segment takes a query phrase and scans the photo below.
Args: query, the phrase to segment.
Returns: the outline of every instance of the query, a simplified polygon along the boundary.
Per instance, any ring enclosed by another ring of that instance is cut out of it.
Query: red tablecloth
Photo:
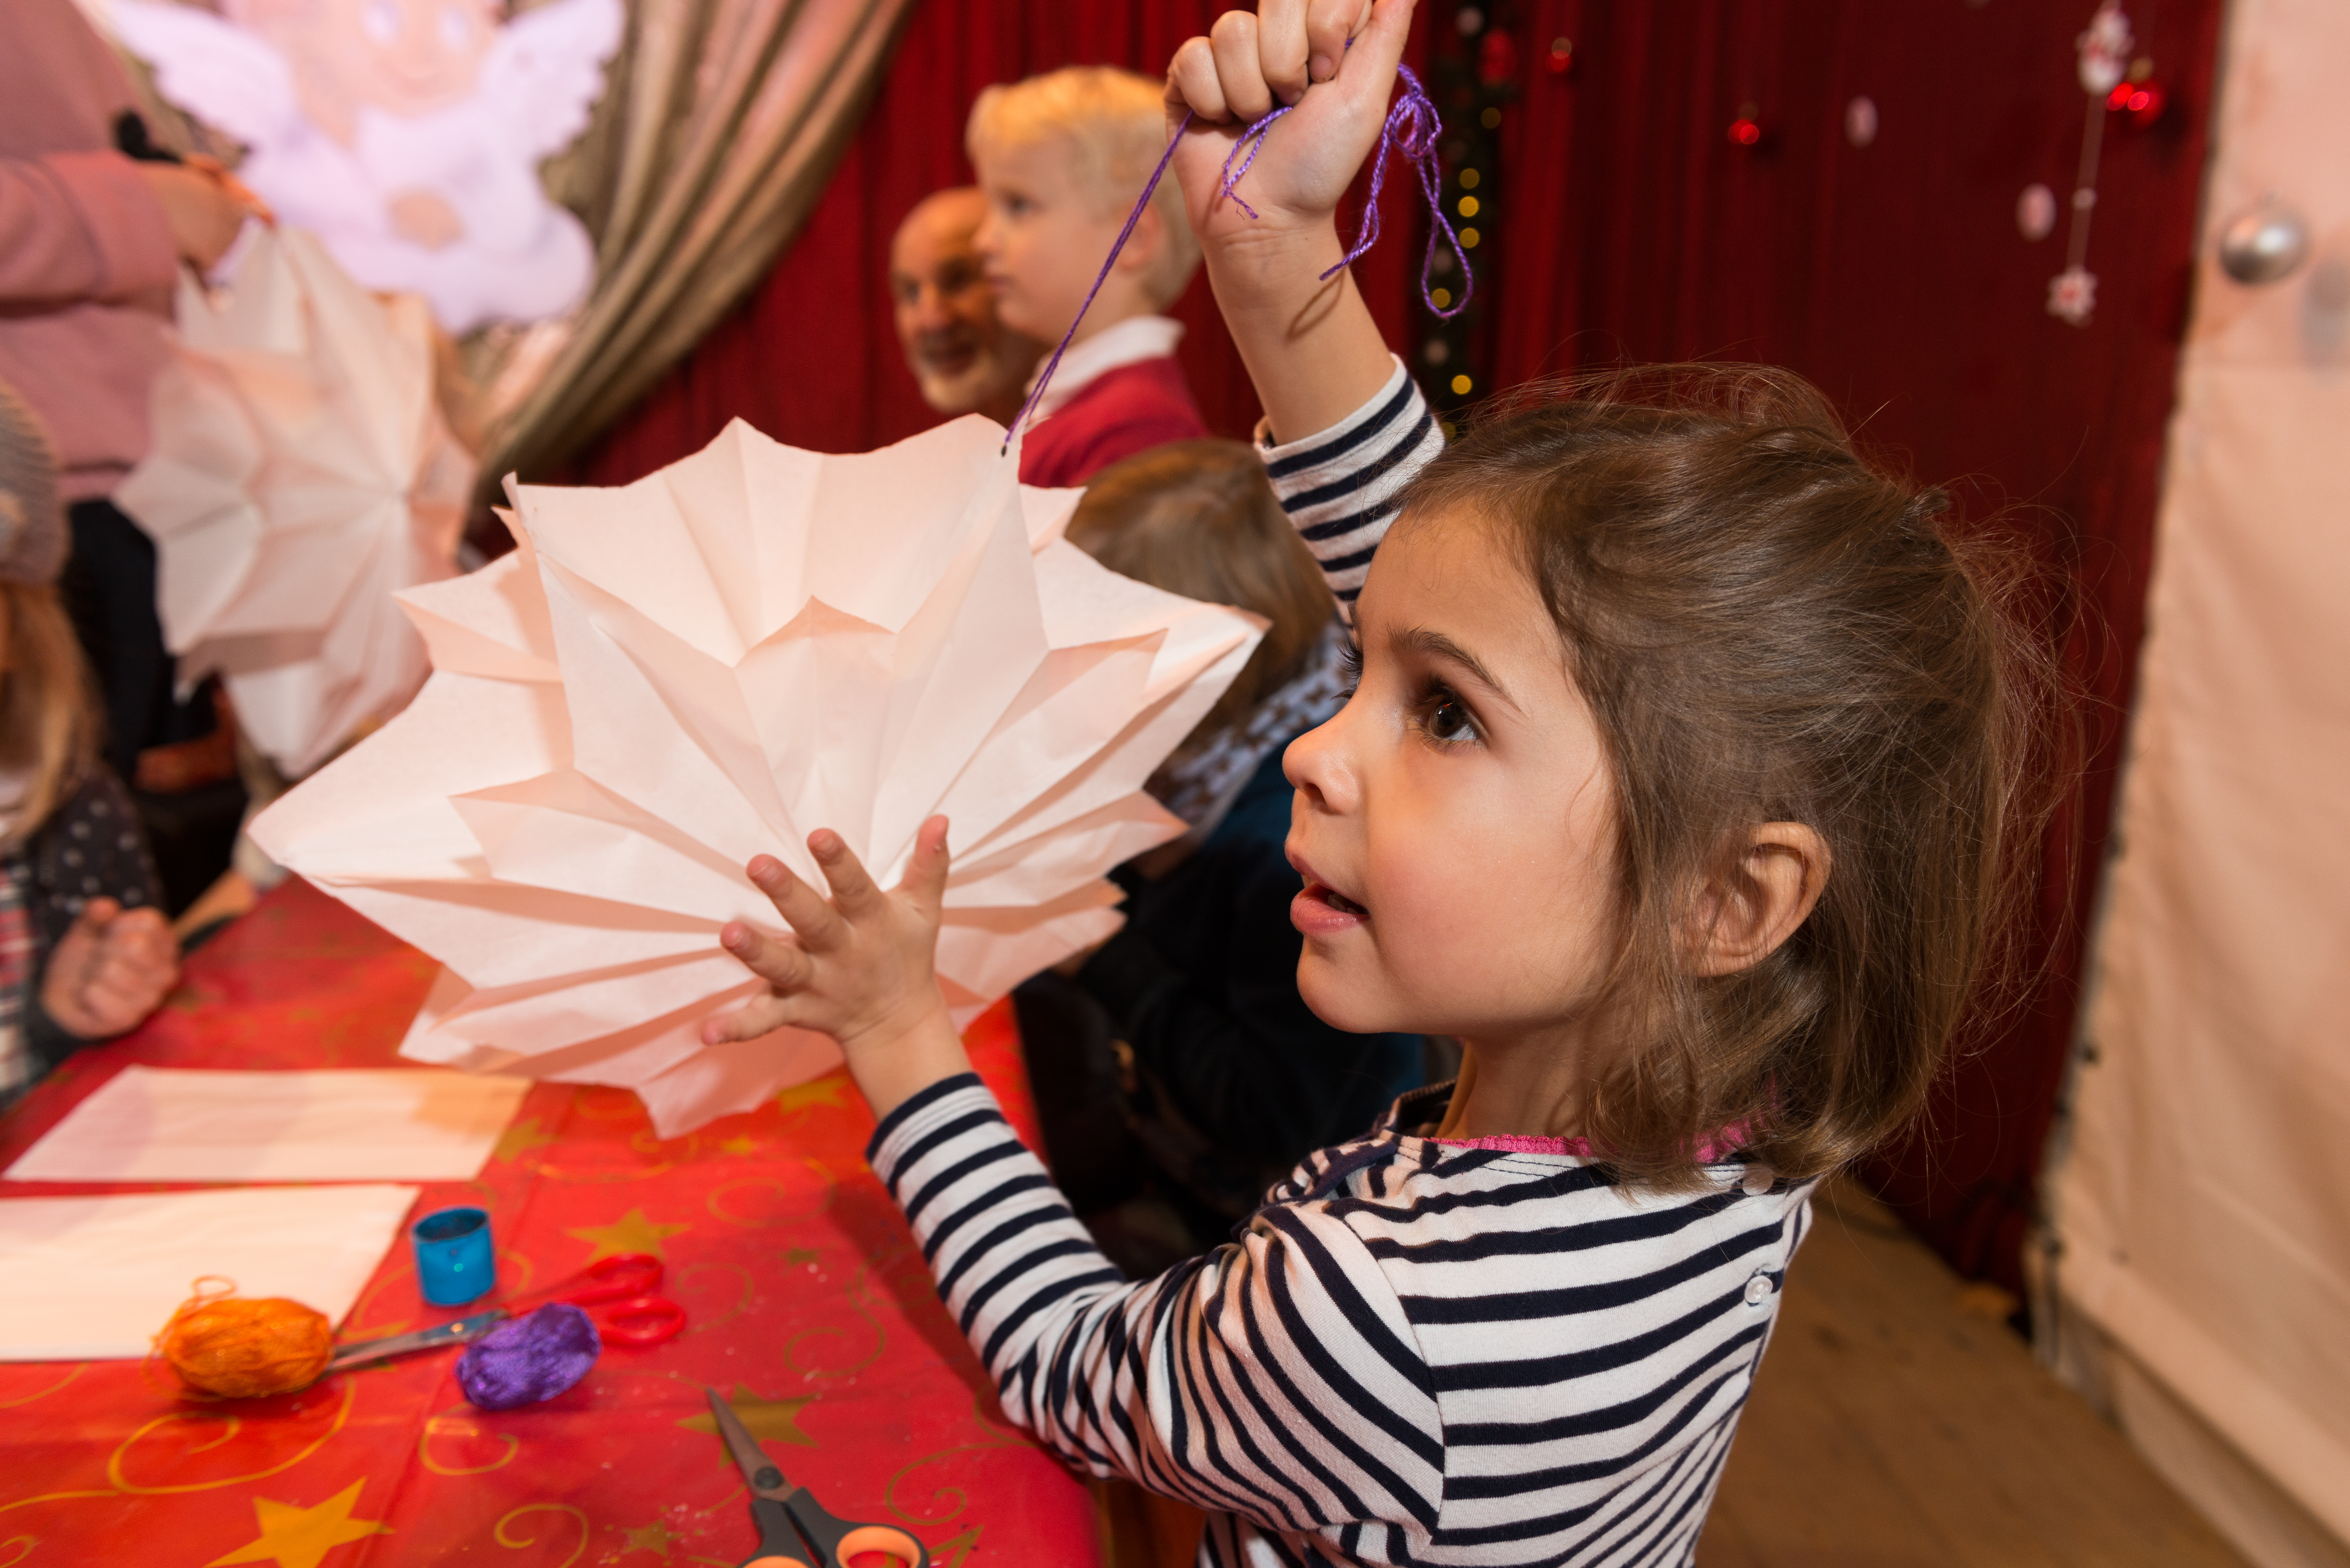
[[[426,1186],[419,1210],[464,1201],[492,1211],[504,1291],[550,1282],[616,1251],[660,1252],[691,1327],[665,1346],[608,1349],[586,1382],[547,1404],[494,1415],[465,1404],[452,1375],[454,1352],[430,1353],[265,1402],[200,1403],[177,1397],[168,1370],[126,1363],[0,1365],[0,1564],[278,1564],[285,1568],[450,1562],[530,1568],[740,1563],[754,1544],[743,1488],[705,1413],[703,1385],[723,1386],[783,1469],[842,1517],[907,1524],[943,1563],[1086,1564],[1098,1558],[1086,1489],[1004,1422],[980,1365],[939,1303],[898,1210],[861,1159],[873,1119],[847,1077],[836,1075],[678,1140],[656,1141],[635,1097],[624,1090],[535,1085],[480,1180]],[[293,880],[190,960],[184,986],[137,1035],[78,1056],[0,1122],[0,1166],[11,1161],[78,1099],[126,1064],[287,1068],[387,1065],[431,979],[432,963],[306,885]],[[374,1336],[459,1314],[421,1306],[404,1241],[386,1259],[344,1327],[345,1337]],[[1026,1135],[1033,1123],[1007,1008],[971,1031],[972,1055]],[[0,1199],[109,1189],[0,1181]]]

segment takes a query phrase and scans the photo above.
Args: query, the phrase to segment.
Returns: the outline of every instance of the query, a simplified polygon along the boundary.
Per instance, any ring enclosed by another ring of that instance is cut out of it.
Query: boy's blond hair
[[[1133,72],[1108,67],[1070,67],[1007,85],[991,86],[981,92],[972,107],[966,131],[966,150],[976,164],[989,148],[1028,147],[1053,139],[1067,150],[1073,180],[1100,217],[1118,216],[1129,210],[1166,149],[1166,117],[1162,84]],[[1141,281],[1155,307],[1163,309],[1180,296],[1201,256],[1175,180],[1162,180],[1152,200],[1167,237],[1160,254]]]

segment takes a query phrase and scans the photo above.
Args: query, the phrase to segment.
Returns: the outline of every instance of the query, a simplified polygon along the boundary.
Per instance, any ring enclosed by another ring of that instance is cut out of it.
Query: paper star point
[[[664,1223],[650,1220],[639,1206],[610,1224],[567,1229],[565,1234],[590,1243],[595,1249],[586,1262],[591,1264],[607,1257],[634,1253],[647,1253],[666,1259],[662,1244],[666,1239],[691,1230],[690,1223]]]
[[[390,1531],[381,1521],[352,1519],[351,1515],[366,1480],[362,1479],[328,1500],[308,1508],[257,1498],[252,1500],[261,1534],[257,1540],[213,1561],[206,1568],[224,1568],[233,1564],[275,1562],[281,1568],[317,1568],[335,1547]]]
[[[815,1400],[815,1396],[766,1400],[739,1382],[727,1402],[754,1439],[760,1442],[777,1441],[801,1446],[816,1446],[815,1439],[805,1433],[797,1424],[798,1412]],[[706,1411],[678,1421],[681,1428],[712,1436],[718,1433],[714,1417]]]

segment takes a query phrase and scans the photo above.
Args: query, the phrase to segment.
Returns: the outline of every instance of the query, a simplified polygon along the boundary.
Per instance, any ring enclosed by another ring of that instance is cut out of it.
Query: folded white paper
[[[529,1086],[524,1080],[427,1069],[273,1071],[158,1069],[132,1064],[83,1100],[7,1169],[6,1179],[22,1181],[463,1181],[476,1178]]]
[[[1022,489],[1000,428],[971,416],[874,454],[830,457],[780,446],[736,421],[706,451],[621,490],[515,487],[516,552],[479,573],[402,594],[431,649],[435,674],[409,710],[272,806],[251,829],[263,849],[450,967],[402,1048],[419,1060],[636,1088],[666,1137],[837,1065],[831,1042],[795,1030],[706,1050],[698,1026],[752,996],[758,984],[715,940],[729,919],[781,927],[742,867],[765,852],[822,886],[804,840],[817,826],[835,828],[885,885],[900,877],[920,823],[945,812],[954,859],[937,968],[961,1022],[1025,978],[1114,931],[1119,919],[1106,869],[1184,830],[1140,786],[1235,677],[1262,632],[1255,617],[1168,594],[1109,573],[1059,536],[1075,493]]]
[[[414,296],[375,297],[346,276],[310,234],[259,229],[219,299],[183,276],[177,309],[177,348],[151,386],[151,451],[113,496],[158,544],[158,608],[183,685],[220,671],[247,734],[290,777],[309,772],[355,732],[397,711],[428,674],[423,646],[390,597],[398,589],[452,576],[475,466],[447,430],[435,397],[434,341],[428,308]]]
[[[285,1296],[312,1307],[339,1324],[388,1250],[419,1189],[407,1186],[348,1185],[314,1188],[256,1188],[162,1194],[0,1199],[0,1361],[140,1359],[201,1275],[229,1278],[244,1298]]]

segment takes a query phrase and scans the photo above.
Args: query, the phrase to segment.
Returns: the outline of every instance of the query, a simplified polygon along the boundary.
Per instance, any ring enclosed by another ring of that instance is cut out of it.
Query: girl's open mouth
[[[1291,910],[1292,924],[1302,933],[1308,936],[1334,933],[1359,926],[1368,921],[1367,908],[1322,884],[1310,880],[1294,899]]]

